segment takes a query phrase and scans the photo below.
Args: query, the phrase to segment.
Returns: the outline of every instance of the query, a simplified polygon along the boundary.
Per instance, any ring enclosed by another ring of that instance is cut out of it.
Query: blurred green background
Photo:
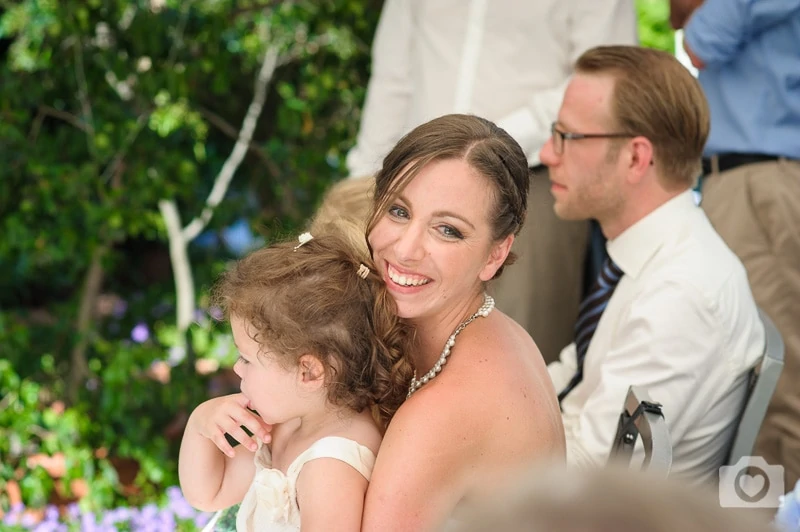
[[[228,329],[212,320],[203,295],[227,262],[251,246],[297,230],[312,211],[326,187],[343,176],[344,157],[355,138],[369,70],[370,45],[382,0],[323,0],[284,2],[261,0],[21,0],[0,0],[0,462],[0,508],[4,513],[20,498],[29,509],[78,500],[85,511],[165,502],[167,487],[177,485],[177,449],[187,413],[205,397],[238,389],[226,369],[235,358]],[[231,170],[228,162],[254,94],[254,86],[268,48],[277,59],[259,119],[223,199],[192,243],[182,246],[191,271],[191,306],[180,322],[165,209],[179,216],[182,227],[201,214],[219,174]],[[672,51],[666,0],[637,0],[642,44]]]

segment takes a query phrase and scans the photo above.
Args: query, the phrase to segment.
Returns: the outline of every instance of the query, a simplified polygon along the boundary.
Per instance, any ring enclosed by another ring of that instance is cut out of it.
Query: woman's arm
[[[471,471],[476,465],[471,457],[479,453],[481,437],[476,436],[472,428],[477,425],[475,418],[470,419],[468,401],[462,401],[464,392],[448,386],[436,386],[432,383],[420,390],[400,408],[390,424],[382,442],[367,492],[362,530],[366,532],[390,530],[397,531],[421,531],[433,529],[441,525],[464,495]]]
[[[190,417],[182,439],[179,457],[179,479],[184,496],[191,505],[203,511],[211,511],[225,508],[241,501],[250,485],[255,472],[254,453],[257,447],[255,437],[269,442],[269,427],[257,416],[247,409],[247,399],[240,393],[209,400],[198,406]],[[242,444],[233,449],[225,438],[225,433],[230,434]],[[241,426],[245,426],[254,434],[253,438],[247,435]]]

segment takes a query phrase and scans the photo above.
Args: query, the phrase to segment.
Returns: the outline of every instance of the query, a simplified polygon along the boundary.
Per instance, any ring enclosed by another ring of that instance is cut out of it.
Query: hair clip
[[[292,251],[297,251],[298,248],[310,241],[314,238],[312,234],[309,232],[304,232],[298,236],[299,244],[294,247]]]
[[[366,279],[370,272],[369,268],[365,265],[361,263],[357,272],[357,275],[363,279]]]

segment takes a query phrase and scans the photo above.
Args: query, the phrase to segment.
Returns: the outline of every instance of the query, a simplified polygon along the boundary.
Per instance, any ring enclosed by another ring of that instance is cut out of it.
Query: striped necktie
[[[577,322],[575,326],[575,338],[577,371],[565,388],[558,396],[559,404],[565,396],[581,382],[583,375],[584,358],[601,316],[607,305],[617,285],[623,274],[622,270],[608,257],[590,293],[581,304]]]

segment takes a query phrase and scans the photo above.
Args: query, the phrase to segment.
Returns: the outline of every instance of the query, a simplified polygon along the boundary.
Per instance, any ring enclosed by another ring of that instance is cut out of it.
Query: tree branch
[[[249,106],[236,142],[232,151],[226,160],[217,176],[204,208],[199,217],[194,218],[182,231],[183,236],[187,242],[193,240],[204,228],[210,220],[216,207],[223,198],[234,174],[240,165],[252,139],[255,128],[267,95],[267,88],[278,62],[278,52],[276,47],[268,46],[255,85],[253,100]]]
[[[106,167],[101,177],[102,182],[108,181],[117,168],[122,162],[128,151],[148,121],[151,111],[148,110],[141,114],[137,119],[137,121],[134,127],[129,133],[123,142],[121,147],[114,156],[111,162]]]
[[[307,48],[312,47],[316,48],[317,50],[330,44],[333,42],[333,38],[329,35],[321,35],[303,43],[298,43],[292,46],[288,53],[282,55],[277,64],[278,67],[283,66],[299,59]]]
[[[40,105],[38,110],[42,117],[43,118],[48,116],[59,119],[69,124],[87,134],[91,134],[91,130],[86,124],[82,123],[78,117],[68,112],[59,110],[47,105]]]
[[[191,323],[194,309],[194,291],[193,276],[188,257],[187,247],[188,243],[182,232],[180,217],[177,206],[174,200],[161,200],[158,205],[164,220],[168,235],[170,256],[176,288],[177,306],[177,326],[180,333],[187,330]]]
[[[89,369],[86,357],[86,353],[90,340],[93,310],[95,306],[95,302],[100,292],[104,275],[102,264],[102,260],[108,250],[107,246],[101,245],[95,248],[85,279],[79,308],[77,324],[78,339],[72,350],[71,358],[70,375],[67,392],[67,398],[73,404],[78,398],[79,391],[89,374]]]
[[[239,134],[233,125],[232,125],[223,118],[207,108],[201,106],[197,106],[198,111],[215,127],[221,132],[232,139],[237,139]],[[277,177],[280,173],[280,170],[274,162],[269,157],[267,153],[253,142],[248,145],[248,149],[258,157],[264,164],[272,175]]]
[[[267,10],[279,7],[286,2],[283,0],[274,0],[266,5],[256,5],[244,7],[241,7],[230,10],[229,15],[229,19],[232,19],[240,15],[246,14],[250,14],[257,11],[259,12],[263,12]]]
[[[92,157],[96,159],[97,154],[95,147],[95,131],[92,107],[88,92],[88,85],[86,79],[83,58],[83,52],[82,43],[79,38],[74,45],[75,61],[75,70],[78,87],[78,98],[81,106],[83,117],[86,122],[86,126],[87,146]]]

